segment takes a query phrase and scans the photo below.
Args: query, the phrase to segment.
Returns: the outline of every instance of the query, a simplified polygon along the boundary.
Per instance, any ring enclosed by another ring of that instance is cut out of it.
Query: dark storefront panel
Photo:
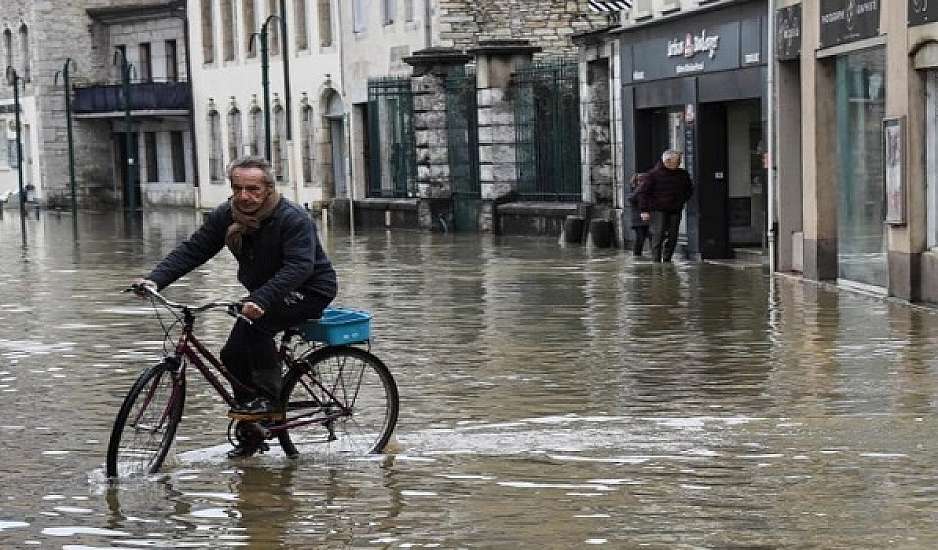
[[[634,86],[635,94],[635,109],[646,109],[686,104],[695,102],[696,95],[695,78],[686,78],[684,79],[673,79],[638,85]]]
[[[801,4],[782,8],[776,10],[776,28],[775,32],[776,48],[776,56],[779,61],[790,61],[799,59],[801,54],[801,37],[802,19]]]
[[[702,75],[698,77],[698,101],[702,103],[711,102],[728,101],[752,98],[760,98],[763,94],[767,76],[765,67],[752,67],[745,69],[710,75]]]
[[[934,22],[938,21],[938,1],[932,0],[908,0],[908,20],[909,26],[915,26]]]
[[[821,0],[820,21],[820,44],[822,48],[830,47],[879,35],[880,21],[880,0]],[[895,2],[900,0],[890,0]]]

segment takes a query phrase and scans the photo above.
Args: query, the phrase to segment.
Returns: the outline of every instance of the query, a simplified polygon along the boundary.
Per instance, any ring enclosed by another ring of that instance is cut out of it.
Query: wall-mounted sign
[[[781,61],[786,61],[799,59],[801,54],[801,33],[802,23],[801,4],[787,7],[776,10],[776,25],[775,34],[777,59]]]
[[[719,46],[719,35],[707,35],[707,31],[703,30],[698,34],[687,33],[683,39],[679,38],[674,39],[668,42],[667,51],[667,57],[682,56],[689,59],[694,57],[698,53],[707,52],[709,58],[713,59]]]
[[[820,23],[820,40],[822,48],[834,46],[862,39],[873,37],[879,35],[880,21],[880,0],[821,0]]]
[[[938,22],[938,0],[908,0],[908,22],[909,26],[915,26],[934,22]]]
[[[905,225],[906,219],[905,156],[906,152],[905,117],[890,117],[883,120],[884,154],[884,172],[886,203],[886,214],[885,223],[892,225]]]

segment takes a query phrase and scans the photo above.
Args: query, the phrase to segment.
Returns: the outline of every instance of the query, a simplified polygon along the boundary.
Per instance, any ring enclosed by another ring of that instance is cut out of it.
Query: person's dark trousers
[[[633,255],[638,256],[642,256],[645,241],[650,239],[650,229],[648,225],[633,226],[634,235],[633,250]]]
[[[652,231],[652,254],[654,261],[661,261],[670,262],[677,244],[678,237],[681,219],[681,211],[654,211],[652,217],[651,223]]]
[[[281,384],[281,367],[274,338],[277,333],[306,320],[320,318],[324,310],[333,299],[313,292],[304,296],[294,292],[280,304],[265,311],[265,315],[249,324],[241,319],[237,320],[220,355],[222,363],[238,381],[254,386],[260,393],[256,395],[235,387],[234,396],[239,403],[246,403],[257,397],[266,397],[276,403],[279,396]]]

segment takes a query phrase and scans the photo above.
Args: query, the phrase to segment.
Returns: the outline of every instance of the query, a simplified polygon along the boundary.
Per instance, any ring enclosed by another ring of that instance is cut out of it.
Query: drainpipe
[[[775,17],[774,0],[769,0],[768,5],[768,41],[767,108],[767,179],[768,249],[770,273],[774,273],[777,267],[776,254],[776,194],[775,145],[775,69],[776,56],[775,45]]]

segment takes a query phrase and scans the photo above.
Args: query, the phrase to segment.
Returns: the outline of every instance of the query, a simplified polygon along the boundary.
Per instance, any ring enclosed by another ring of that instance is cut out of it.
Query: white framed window
[[[328,47],[332,46],[333,39],[332,34],[332,19],[331,0],[318,0],[318,7],[319,39],[321,47]]]
[[[390,25],[394,23],[395,18],[396,14],[397,6],[396,0],[382,0],[382,12],[384,23],[384,25]]]
[[[353,32],[358,33],[363,33],[366,29],[366,0],[352,0],[353,14]]]

